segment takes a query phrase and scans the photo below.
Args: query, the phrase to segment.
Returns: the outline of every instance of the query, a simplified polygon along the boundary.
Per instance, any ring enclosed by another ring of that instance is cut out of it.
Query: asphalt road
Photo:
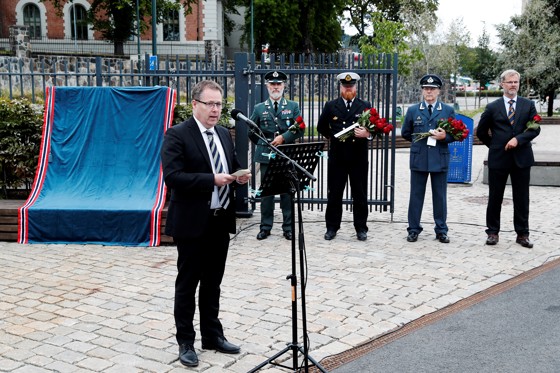
[[[377,372],[459,372],[463,373],[504,372],[529,372],[533,373],[560,372],[560,279],[560,265],[526,282],[520,284],[496,296],[492,297],[405,336],[331,372],[336,373]]]

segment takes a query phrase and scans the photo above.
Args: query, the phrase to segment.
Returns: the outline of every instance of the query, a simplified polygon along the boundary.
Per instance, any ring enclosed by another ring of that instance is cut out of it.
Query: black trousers
[[[220,288],[224,273],[230,238],[223,217],[211,217],[204,233],[198,238],[180,238],[176,239],[178,254],[177,266],[178,270],[175,286],[174,316],[177,330],[176,337],[178,343],[194,344],[196,334],[194,328],[193,321],[196,307],[195,292],[200,283],[198,304],[200,315],[200,332],[203,340],[214,341],[217,337],[224,337],[222,325],[218,317],[220,306]]]
[[[368,213],[367,196],[367,186],[368,166],[367,162],[353,160],[347,162],[334,158],[329,158],[328,163],[328,198],[325,216],[327,230],[332,230],[337,231],[340,227],[343,209],[342,204],[343,196],[347,181],[349,180],[351,191],[353,214],[354,226],[357,232],[368,231],[367,222]]]
[[[500,230],[500,219],[503,197],[508,177],[511,177],[512,194],[514,209],[514,229],[518,235],[529,235],[529,199],[530,167],[524,168],[519,168],[515,166],[509,169],[488,169],[489,191],[489,195],[486,216],[487,229],[485,233],[492,234],[498,234]]]

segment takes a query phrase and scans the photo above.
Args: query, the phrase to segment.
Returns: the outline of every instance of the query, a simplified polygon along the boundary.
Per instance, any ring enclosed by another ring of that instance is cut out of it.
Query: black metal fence
[[[255,104],[265,100],[267,93],[263,77],[268,71],[280,69],[289,75],[285,97],[298,102],[308,129],[303,142],[324,141],[316,130],[316,124],[324,104],[339,95],[337,77],[340,72],[351,71],[359,73],[361,77],[358,87],[358,96],[370,102],[396,128],[397,88],[397,55],[379,55],[357,60],[351,55],[270,55],[270,62],[257,61],[254,54],[237,53],[233,62],[225,60],[209,60],[179,56],[158,61],[147,55],[141,61],[94,57],[62,57],[31,59],[17,59],[13,57],[0,57],[0,95],[9,97],[26,96],[35,102],[40,100],[48,86],[144,86],[165,85],[177,90],[178,103],[190,102],[190,90],[200,80],[212,78],[224,87],[225,99],[249,117]],[[395,150],[396,130],[389,135],[371,142],[369,157],[368,203],[371,210],[394,212]],[[308,209],[322,209],[326,201],[326,188],[327,170],[326,157],[321,157],[316,173],[317,179],[312,188],[306,191],[303,200]],[[239,123],[235,128],[235,140],[240,161],[256,169],[251,157],[253,145],[249,142],[246,124]],[[238,206],[238,211],[249,211],[249,204],[254,208],[255,199],[251,199],[249,190],[241,191],[242,199]],[[347,188],[344,204],[351,206],[350,192]],[[252,186],[257,180],[255,171]]]

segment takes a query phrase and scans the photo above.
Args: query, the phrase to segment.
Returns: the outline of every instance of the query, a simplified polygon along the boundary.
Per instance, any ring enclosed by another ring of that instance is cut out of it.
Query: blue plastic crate
[[[467,183],[471,181],[472,163],[472,158],[474,122],[472,118],[457,113],[456,118],[462,120],[469,130],[469,135],[463,142],[456,141],[449,144],[450,160],[447,181],[451,183]]]

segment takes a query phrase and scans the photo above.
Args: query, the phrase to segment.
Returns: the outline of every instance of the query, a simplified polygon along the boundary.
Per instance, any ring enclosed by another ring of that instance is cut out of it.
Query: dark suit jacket
[[[481,116],[477,130],[477,137],[489,148],[488,159],[488,168],[509,168],[515,165],[520,168],[525,168],[533,165],[534,159],[531,142],[540,132],[540,128],[537,130],[526,130],[527,122],[531,121],[537,112],[533,101],[518,96],[516,104],[515,119],[514,126],[511,125],[507,117],[507,110],[502,98],[496,100],[487,105],[485,110]],[[516,148],[506,151],[505,146],[509,140],[516,136],[518,144]]]
[[[200,236],[208,222],[212,194],[214,187],[214,176],[210,158],[203,138],[194,118],[190,119],[168,129],[165,135],[161,153],[163,172],[166,185],[171,191],[170,203],[166,220],[165,234],[177,238],[187,238]],[[219,138],[225,153],[230,174],[241,168],[236,156],[233,142],[228,130],[218,125],[214,128]],[[230,186],[230,203],[227,210],[227,228],[230,233],[235,233],[235,223],[234,182]],[[215,227],[219,229],[224,227]]]
[[[318,121],[317,128],[318,132],[330,140],[329,159],[336,159],[342,161],[352,161],[356,162],[363,161],[367,163],[368,140],[364,138],[350,138],[343,142],[334,137],[335,134],[355,123],[364,110],[372,107],[370,103],[356,97],[353,102],[350,111],[346,110],[345,101],[340,96],[337,99],[330,101],[325,104]]]

